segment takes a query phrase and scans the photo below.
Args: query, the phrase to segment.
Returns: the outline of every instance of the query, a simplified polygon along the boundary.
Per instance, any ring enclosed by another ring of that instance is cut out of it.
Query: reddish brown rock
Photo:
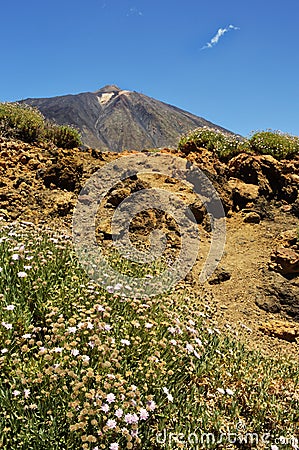
[[[285,340],[291,342],[295,342],[299,335],[299,325],[288,321],[278,320],[270,320],[265,322],[260,325],[260,330],[264,333],[270,336]]]

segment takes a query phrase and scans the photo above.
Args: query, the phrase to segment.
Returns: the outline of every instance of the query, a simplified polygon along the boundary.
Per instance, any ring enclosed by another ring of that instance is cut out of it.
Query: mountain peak
[[[82,140],[85,145],[106,150],[119,151],[126,149],[142,150],[143,149],[176,146],[181,135],[194,128],[206,126],[223,131],[227,131],[209,121],[173,106],[134,91],[121,90],[118,86],[112,84],[105,86],[94,92],[83,93],[76,95],[43,99],[26,99],[26,103],[38,108],[45,117],[58,123],[72,125],[82,132]]]
[[[121,91],[121,90],[118,86],[114,85],[107,85],[103,87],[95,92],[95,94],[104,93],[117,93]]]

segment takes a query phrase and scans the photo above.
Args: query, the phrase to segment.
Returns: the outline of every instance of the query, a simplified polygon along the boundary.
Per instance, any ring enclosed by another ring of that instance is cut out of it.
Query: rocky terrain
[[[204,290],[213,300],[215,307],[215,323],[241,337],[249,344],[266,352],[297,355],[299,331],[299,248],[298,227],[299,205],[298,195],[299,181],[299,159],[277,161],[274,157],[241,154],[233,158],[227,163],[220,162],[214,153],[201,149],[184,153],[165,148],[160,152],[185,158],[186,166],[202,168],[208,176],[220,195],[225,209],[227,230],[225,254],[216,271],[204,286],[199,285],[198,277],[210,244],[210,223],[203,207],[198,201],[192,190],[192,182],[189,187],[180,184],[175,178],[143,174],[132,179],[128,178],[113,188],[99,209],[97,228],[98,234],[103,244],[109,246],[112,238],[110,220],[117,206],[132,193],[148,187],[157,187],[177,194],[192,210],[200,231],[200,253],[196,264],[185,280],[187,289],[200,292]],[[0,138],[0,215],[3,221],[19,220],[48,225],[71,232],[72,214],[80,191],[87,179],[98,169],[122,156],[136,152],[118,154],[91,149],[62,150],[52,146],[33,146],[21,142]],[[136,245],[147,245],[149,233],[153,228],[160,228],[167,234],[168,248],[175,251],[180,245],[179,231],[169,216],[154,210],[141,213],[132,222],[130,230]],[[82,199],[88,205],[89,199],[87,192]]]
[[[108,85],[95,92],[88,92],[75,95],[68,95],[50,98],[36,99],[27,99],[22,102],[38,108],[47,119],[53,120],[59,124],[67,124],[75,127],[81,132],[83,143],[94,148],[108,149],[119,152],[128,149],[138,150],[168,146],[176,146],[181,134],[197,127],[208,126],[212,128],[226,131],[220,127],[202,118],[168,104],[164,103],[140,93],[123,90],[113,85]]]

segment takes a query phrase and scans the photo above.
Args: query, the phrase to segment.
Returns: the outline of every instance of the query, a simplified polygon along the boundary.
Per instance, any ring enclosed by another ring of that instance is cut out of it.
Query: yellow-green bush
[[[205,148],[215,152],[221,160],[227,160],[240,153],[250,151],[247,140],[240,137],[224,133],[218,130],[205,127],[200,127],[182,136],[179,142],[178,149],[184,152],[195,151],[199,148]]]
[[[81,145],[80,134],[76,129],[68,126],[60,126],[46,120],[40,111],[25,104],[13,103],[0,103],[0,135],[10,138],[18,139],[28,143],[41,142],[53,142],[57,147],[64,148],[73,148]]]
[[[253,134],[249,140],[250,146],[254,152],[261,154],[267,154],[271,155],[277,159],[291,158],[299,153],[299,137],[290,135],[286,133],[282,133],[281,131],[274,131],[269,130],[265,131],[260,131]]]
[[[224,133],[224,132],[206,127],[202,127],[189,132],[181,137],[178,145],[178,149],[185,153],[192,151],[197,151],[201,148],[207,149],[216,153],[221,160],[228,160],[240,153],[267,154],[272,156],[279,160],[286,158],[292,158],[299,153],[299,137],[290,135],[279,131],[273,131],[269,130],[256,132],[248,139]]]
[[[54,143],[57,147],[62,148],[73,148],[77,147],[81,144],[80,133],[75,129],[69,126],[52,124],[48,124],[47,129],[46,135],[49,140]]]
[[[14,103],[0,103],[0,134],[6,137],[19,139],[29,143],[39,140],[43,135],[45,119],[39,111],[28,106],[24,106]]]

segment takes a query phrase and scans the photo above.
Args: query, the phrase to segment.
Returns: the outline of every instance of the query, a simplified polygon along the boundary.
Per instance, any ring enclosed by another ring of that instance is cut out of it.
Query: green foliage
[[[41,142],[51,142],[58,147],[63,148],[73,148],[81,145],[80,134],[76,129],[68,126],[59,126],[46,120],[42,114],[36,109],[24,104],[12,103],[0,103],[0,135],[9,138],[18,139],[28,143]]]
[[[206,127],[202,127],[192,131],[181,137],[178,147],[183,152],[197,151],[201,148],[205,148],[216,153],[221,160],[228,160],[240,153],[245,153],[268,154],[278,159],[291,158],[299,154],[299,137],[290,135],[279,131],[262,131],[254,133],[250,139],[240,138],[212,129]]]
[[[253,134],[249,140],[250,146],[254,152],[261,154],[268,154],[274,157],[279,160],[291,158],[298,154],[299,154],[299,137],[290,135],[279,131],[269,131],[260,131]]]
[[[221,160],[227,160],[240,153],[250,151],[247,140],[206,127],[202,127],[192,131],[181,137],[178,147],[178,149],[184,152],[195,151],[199,148],[205,148],[209,150],[214,151]]]
[[[117,285],[111,294],[89,280],[76,258],[67,237],[36,229],[35,225],[14,223],[5,225],[0,232],[0,403],[0,447],[6,450],[23,450],[126,449],[145,450],[178,448],[169,439],[170,433],[187,435],[192,432],[200,439],[207,433],[212,433],[217,440],[222,432],[242,438],[241,431],[268,436],[267,449],[281,436],[287,437],[295,435],[299,416],[299,378],[297,364],[286,359],[267,358],[249,350],[215,327],[213,306],[197,295],[188,293],[182,287],[169,294],[141,300],[123,297]],[[228,442],[229,435],[223,434],[221,448],[253,448]],[[218,443],[211,440],[198,448],[220,448]],[[161,443],[164,429],[167,434],[165,444]],[[291,445],[283,445],[286,450],[291,449]]]
[[[77,147],[81,144],[80,133],[75,129],[68,126],[61,125],[61,126],[53,124],[49,125],[48,123],[46,130],[46,135],[49,140],[54,143],[57,147],[66,149],[69,148],[73,148]]]
[[[0,103],[0,134],[6,137],[19,139],[29,143],[37,141],[44,135],[44,118],[40,112],[30,107],[14,103]]]

